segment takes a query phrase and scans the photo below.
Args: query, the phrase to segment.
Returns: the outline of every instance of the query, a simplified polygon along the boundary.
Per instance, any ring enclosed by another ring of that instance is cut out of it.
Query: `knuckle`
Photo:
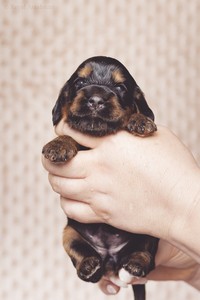
[[[75,220],[76,218],[76,214],[74,210],[73,205],[71,205],[71,200],[69,200],[66,198],[61,197],[61,207],[64,212],[67,216],[68,218],[73,219]]]
[[[60,193],[60,185],[58,177],[54,176],[50,174],[49,173],[49,177],[48,178],[51,186],[54,192],[59,193]]]

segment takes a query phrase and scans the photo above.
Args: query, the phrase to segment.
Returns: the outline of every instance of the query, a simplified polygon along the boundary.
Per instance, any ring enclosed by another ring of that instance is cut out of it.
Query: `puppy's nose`
[[[93,109],[100,109],[104,107],[104,99],[101,97],[96,95],[91,97],[90,97],[88,101],[88,106]]]

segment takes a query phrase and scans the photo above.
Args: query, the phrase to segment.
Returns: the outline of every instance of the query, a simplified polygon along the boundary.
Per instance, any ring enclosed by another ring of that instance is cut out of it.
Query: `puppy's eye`
[[[127,90],[126,86],[123,84],[119,84],[115,86],[115,88],[118,92],[123,93],[121,92],[126,92]]]
[[[75,85],[76,89],[79,89],[86,85],[86,81],[82,78],[79,78],[75,81]]]

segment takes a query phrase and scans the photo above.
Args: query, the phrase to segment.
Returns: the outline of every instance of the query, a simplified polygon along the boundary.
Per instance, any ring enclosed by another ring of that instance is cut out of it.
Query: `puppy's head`
[[[62,119],[75,129],[90,135],[101,136],[111,133],[124,128],[128,119],[130,118],[131,114],[137,113],[141,113],[153,120],[154,118],[153,114],[147,104],[143,94],[126,68],[117,60],[109,57],[97,56],[84,61],[78,68],[64,86],[61,91],[53,110],[53,124],[55,125]]]

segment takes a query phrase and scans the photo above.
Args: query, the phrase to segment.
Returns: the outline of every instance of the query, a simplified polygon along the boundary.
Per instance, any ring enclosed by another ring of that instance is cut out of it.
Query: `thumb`
[[[82,132],[73,129],[69,127],[69,125],[62,119],[55,128],[55,133],[58,135],[68,135],[72,137],[75,141],[79,143],[79,144],[92,149],[92,148],[96,148],[99,144],[101,144],[105,137],[96,137],[81,133]]]

